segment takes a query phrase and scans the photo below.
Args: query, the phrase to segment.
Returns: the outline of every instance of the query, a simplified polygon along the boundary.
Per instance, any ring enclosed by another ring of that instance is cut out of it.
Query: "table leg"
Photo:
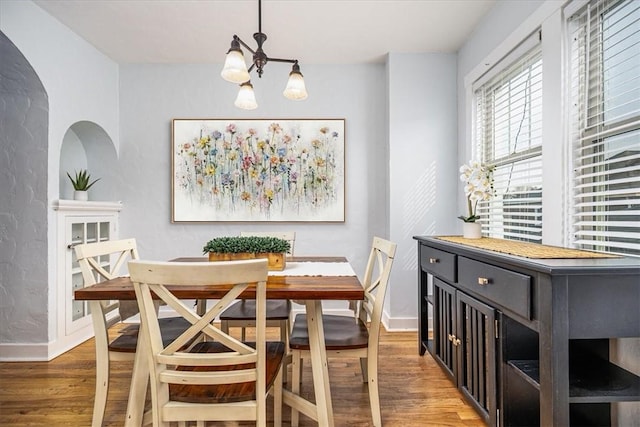
[[[328,368],[322,319],[322,306],[320,300],[308,300],[306,303],[306,309],[310,347],[310,353],[313,375],[313,379],[319,426],[334,427]]]
[[[146,351],[147,346],[144,345],[142,337],[146,336],[146,331],[143,330],[145,322],[141,322],[140,326],[139,337],[136,350],[132,372],[132,376],[127,407],[127,413],[125,421],[125,427],[134,427],[142,426],[146,397],[146,393],[149,380],[149,363]]]

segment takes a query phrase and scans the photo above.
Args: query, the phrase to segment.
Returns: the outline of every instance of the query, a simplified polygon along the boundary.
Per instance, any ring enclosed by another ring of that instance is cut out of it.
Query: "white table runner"
[[[268,271],[269,276],[356,276],[356,274],[348,262],[287,262],[284,270],[280,271]]]

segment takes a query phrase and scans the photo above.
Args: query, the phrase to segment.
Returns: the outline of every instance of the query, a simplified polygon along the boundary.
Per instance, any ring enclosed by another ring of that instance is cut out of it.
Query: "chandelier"
[[[222,78],[233,83],[240,84],[240,89],[234,104],[238,107],[249,110],[258,108],[249,73],[254,69],[261,79],[265,65],[269,62],[280,62],[293,64],[286,87],[282,94],[287,98],[293,100],[305,100],[308,96],[297,59],[272,58],[267,56],[262,47],[267,38],[266,34],[262,33],[261,22],[261,0],[258,0],[258,32],[252,35],[257,43],[257,47],[255,51],[236,35],[234,35],[221,72]],[[241,46],[251,52],[253,56],[253,62],[248,69]]]

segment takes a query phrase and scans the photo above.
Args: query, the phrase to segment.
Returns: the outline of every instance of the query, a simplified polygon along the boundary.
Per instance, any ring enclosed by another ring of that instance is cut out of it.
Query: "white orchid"
[[[465,222],[474,222],[480,217],[476,214],[478,202],[482,201],[486,201],[490,200],[494,193],[493,184],[493,168],[472,160],[467,164],[460,166],[460,181],[465,182],[464,191],[467,197],[468,211],[468,216],[458,216]]]

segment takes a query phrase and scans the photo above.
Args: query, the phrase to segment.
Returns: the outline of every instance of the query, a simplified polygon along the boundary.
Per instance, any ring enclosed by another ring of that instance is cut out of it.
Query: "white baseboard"
[[[49,361],[49,345],[46,343],[2,343],[0,346],[0,361],[3,362],[39,361]]]
[[[418,319],[415,317],[399,318],[401,317],[390,318],[386,312],[383,312],[382,322],[386,330],[392,332],[417,331]],[[353,312],[346,308],[342,309],[323,309],[324,314],[338,315],[349,316],[353,316]],[[298,308],[294,307],[292,310],[292,318],[299,313],[304,313],[304,309],[302,307]]]
[[[418,331],[418,319],[415,317],[398,317],[390,318],[387,312],[383,312],[382,319],[382,323],[388,332],[395,332]]]
[[[55,358],[80,344],[88,339],[93,337],[93,332],[92,328],[87,328],[74,336],[73,340],[69,339],[63,339],[46,343],[0,343],[0,362],[22,362],[31,361],[35,362],[42,361],[49,361]]]
[[[353,312],[347,308],[342,308],[326,309],[326,308],[322,310],[324,314],[333,315],[349,316],[353,316]],[[291,311],[292,314],[290,319],[294,319],[297,314],[305,314],[305,309],[301,306],[298,307],[293,307]]]

